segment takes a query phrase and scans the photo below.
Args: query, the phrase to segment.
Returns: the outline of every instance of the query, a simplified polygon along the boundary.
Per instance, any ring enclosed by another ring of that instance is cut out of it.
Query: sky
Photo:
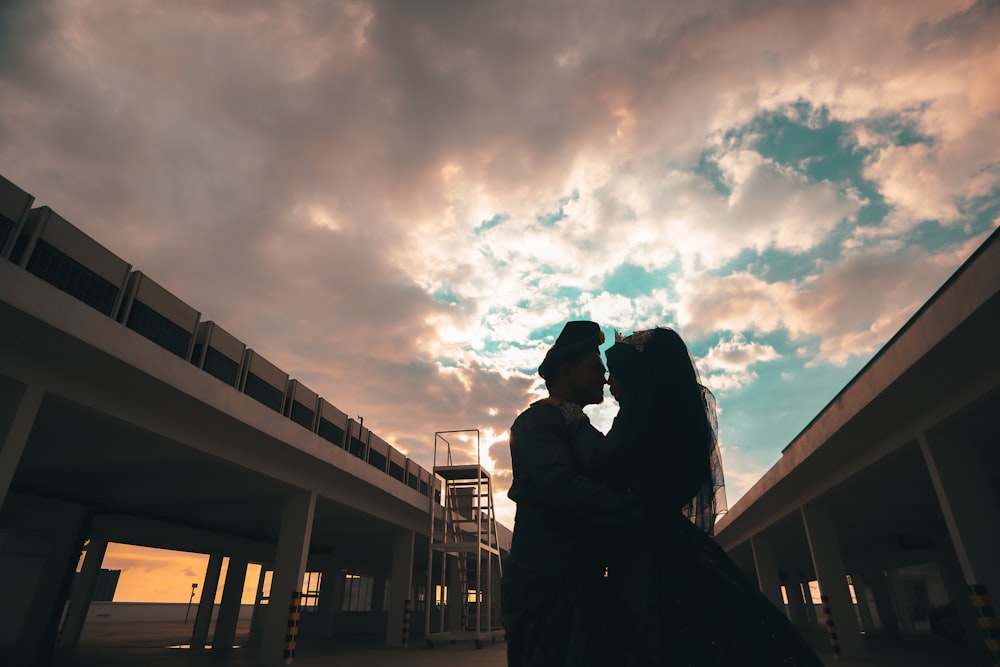
[[[730,505],[779,459],[781,451],[1000,223],[1000,2],[986,0],[603,2],[332,2],[76,0],[6,0],[0,8],[0,172],[178,296],[428,468],[435,430],[479,428],[485,465],[494,473],[498,519],[511,526],[509,424],[543,389],[535,369],[566,320],[596,319],[608,335],[661,325],[678,329],[719,402],[721,443]],[[616,407],[612,398],[588,411],[597,426],[608,428]]]

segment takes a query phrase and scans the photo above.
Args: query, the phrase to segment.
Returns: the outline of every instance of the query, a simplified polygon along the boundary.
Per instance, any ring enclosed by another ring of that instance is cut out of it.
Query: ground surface
[[[256,667],[256,644],[248,635],[247,623],[243,623],[238,630],[237,641],[242,647],[225,651],[167,648],[185,643],[190,636],[191,624],[171,623],[137,623],[92,624],[85,629],[76,653],[58,656],[53,664],[58,667]],[[420,667],[457,667],[461,666],[502,667],[506,665],[505,643],[499,640],[495,645],[488,643],[479,651],[471,642],[439,642],[429,651],[421,640],[407,649],[388,649],[380,646],[377,638],[367,639],[308,640],[300,643],[292,664],[297,667],[383,667],[387,666]],[[820,633],[808,637],[829,667],[989,667],[992,663],[984,651],[978,654],[962,647],[935,640],[914,640],[899,642],[888,642],[875,638],[865,639],[866,658],[862,660],[838,660],[828,650]]]

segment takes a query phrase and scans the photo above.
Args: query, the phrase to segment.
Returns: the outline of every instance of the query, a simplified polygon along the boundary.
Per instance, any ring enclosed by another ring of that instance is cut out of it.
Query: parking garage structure
[[[344,633],[382,636],[387,646],[401,646],[406,604],[413,606],[413,635],[420,635],[423,605],[435,603],[423,584],[430,569],[430,512],[441,514],[440,478],[253,349],[47,207],[31,208],[32,196],[0,176],[0,214],[3,218],[0,270],[0,560],[6,600],[0,622],[0,662],[7,665],[35,664],[77,645],[108,542],[209,554],[209,563],[193,625],[192,645],[231,646],[248,565],[262,565],[252,625],[258,638],[258,663],[280,665],[290,657],[287,631],[294,594],[303,606],[294,632],[298,643]],[[207,635],[217,590],[223,591],[213,637]],[[509,545],[510,531],[500,526],[501,546]],[[222,559],[228,559],[227,577],[221,581]],[[262,595],[265,572],[270,582],[268,596]]]
[[[965,644],[974,653],[986,652],[1000,662],[1000,630],[990,596],[1000,595],[1000,425],[1000,232],[995,231],[784,450],[781,459],[720,519],[715,533],[720,544],[758,580],[761,590],[802,628],[828,626],[832,648],[847,658],[864,655],[866,635],[897,639],[934,636]],[[817,580],[824,603],[814,606],[808,588]]]

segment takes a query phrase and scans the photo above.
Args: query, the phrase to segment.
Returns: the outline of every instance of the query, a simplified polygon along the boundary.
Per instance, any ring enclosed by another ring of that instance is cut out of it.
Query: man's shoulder
[[[533,403],[525,410],[519,414],[513,423],[512,430],[519,429],[530,428],[548,424],[555,424],[563,422],[562,421],[559,405],[544,399]]]

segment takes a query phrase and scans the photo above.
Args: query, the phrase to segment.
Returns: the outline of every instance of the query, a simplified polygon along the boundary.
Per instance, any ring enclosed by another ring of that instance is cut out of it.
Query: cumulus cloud
[[[718,330],[766,333],[784,330],[796,341],[818,340],[818,349],[802,348],[810,363],[823,362],[842,364],[853,356],[871,354],[899,328],[986,236],[981,236],[935,256],[915,247],[893,253],[894,245],[858,250],[820,273],[803,279],[771,283],[747,272],[739,272],[721,277],[704,275],[687,277],[678,285],[682,296],[681,321],[689,330],[702,335]],[[707,358],[710,367],[719,367],[725,358],[720,352]]]
[[[501,434],[539,390],[534,371],[549,341],[539,335],[569,318],[590,317],[624,330],[678,322],[695,338],[785,330],[809,360],[836,363],[875,350],[964,258],[950,246],[940,253],[913,246],[910,235],[921,220],[938,219],[959,241],[982,232],[969,221],[995,199],[1000,180],[994,139],[1000,132],[1000,44],[996,3],[965,0],[920,0],[897,6],[859,3],[661,3],[586,8],[561,0],[514,8],[502,3],[299,2],[134,3],[123,0],[52,0],[0,4],[0,158],[3,174],[309,386],[426,464],[434,430],[471,426]],[[889,214],[863,228],[855,226],[866,201],[846,183],[808,178],[802,165],[783,165],[755,149],[746,127],[764,112],[786,112],[794,104],[812,109],[805,123],[843,122],[866,160],[859,176],[887,203]],[[805,256],[843,236],[838,254],[791,278],[768,282],[751,272],[726,269],[741,253],[777,250]],[[736,357],[767,352],[719,347],[709,357],[720,386],[743,386],[752,379],[753,363],[740,367]],[[605,278],[625,263],[659,273],[662,282],[623,296],[604,289]],[[500,481],[506,475],[500,438],[488,446]],[[919,140],[904,141],[885,119],[910,126]],[[704,174],[705,163],[719,170],[722,187]]]
[[[722,340],[708,351],[705,356],[697,360],[697,366],[702,375],[702,382],[715,392],[724,392],[742,387],[756,380],[757,375],[750,367],[758,363],[777,360],[780,356],[771,345],[748,340],[741,334],[735,334],[729,339]]]

